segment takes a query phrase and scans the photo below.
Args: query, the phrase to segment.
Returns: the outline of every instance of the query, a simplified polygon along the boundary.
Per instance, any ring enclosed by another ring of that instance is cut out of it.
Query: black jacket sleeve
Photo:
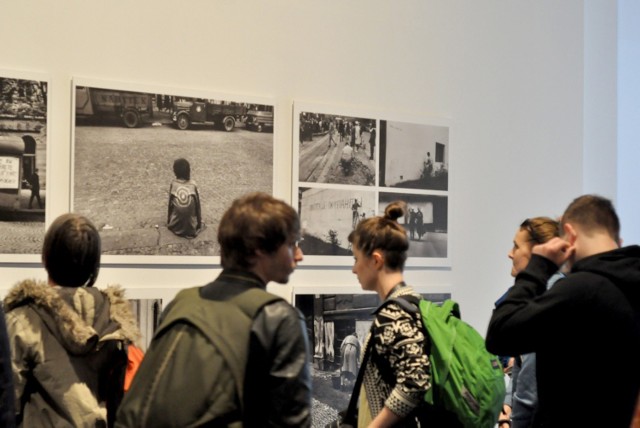
[[[557,304],[558,294],[546,293],[548,280],[558,269],[554,263],[544,257],[534,254],[526,268],[516,276],[515,284],[507,293],[494,310],[490,321],[486,338],[486,347],[490,352],[500,355],[514,355],[533,351],[536,344],[536,338],[544,328],[553,328],[551,315],[562,307]]]
[[[249,357],[245,379],[245,400],[246,426],[311,427],[311,381],[309,369],[309,360],[310,350],[304,320],[300,312],[285,301],[278,301],[265,306],[256,317],[253,323]]]

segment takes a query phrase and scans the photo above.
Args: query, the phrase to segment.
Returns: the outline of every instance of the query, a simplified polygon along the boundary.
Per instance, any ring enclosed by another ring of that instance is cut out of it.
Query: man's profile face
[[[299,262],[303,260],[303,253],[298,245],[298,241],[294,239],[293,238],[281,245],[277,250],[272,253],[263,255],[265,264],[266,278],[267,282],[272,281],[282,284],[288,283],[289,277],[293,272]]]

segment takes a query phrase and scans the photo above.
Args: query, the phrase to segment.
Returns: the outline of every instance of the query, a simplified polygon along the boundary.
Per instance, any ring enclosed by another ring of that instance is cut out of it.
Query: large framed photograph
[[[49,154],[47,134],[47,128],[50,105],[49,98],[49,79],[47,75],[38,73],[0,70],[0,237],[0,253],[6,262],[39,262],[45,230]]]
[[[323,427],[332,421],[336,420],[338,412],[347,408],[359,367],[359,363],[364,349],[364,343],[373,319],[373,313],[380,303],[377,293],[365,293],[356,289],[335,291],[328,287],[310,292],[300,289],[294,290],[294,305],[303,313],[312,351],[312,389],[313,393],[312,414],[313,427]],[[425,299],[440,303],[452,296],[449,292],[417,290]]]
[[[302,249],[307,263],[319,265],[348,265],[352,263],[350,245],[347,238],[359,221],[372,216],[383,215],[386,205],[401,199],[408,205],[405,217],[399,221],[406,229],[410,244],[407,266],[450,267],[449,213],[450,127],[447,120],[431,118],[392,120],[382,114],[333,106],[296,102],[294,106],[293,192],[292,199],[299,212],[303,229]]]
[[[72,210],[85,215],[95,223],[101,233],[104,262],[109,263],[163,263],[214,264],[219,262],[219,250],[216,240],[217,226],[224,211],[234,199],[250,191],[273,193],[274,125],[274,104],[270,99],[208,92],[73,78],[72,190]]]

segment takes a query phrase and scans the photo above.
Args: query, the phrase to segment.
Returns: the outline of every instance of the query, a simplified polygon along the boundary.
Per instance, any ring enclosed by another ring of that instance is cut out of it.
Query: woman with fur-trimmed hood
[[[45,235],[42,260],[48,275],[48,281],[25,280],[15,285],[5,298],[6,319],[11,347],[16,397],[17,426],[34,427],[54,426],[59,427],[96,427],[112,425],[116,408],[122,395],[122,382],[127,361],[125,347],[140,335],[129,304],[121,287],[111,286],[101,291],[93,287],[99,271],[101,246],[99,233],[89,220],[77,214],[64,214],[53,222]]]

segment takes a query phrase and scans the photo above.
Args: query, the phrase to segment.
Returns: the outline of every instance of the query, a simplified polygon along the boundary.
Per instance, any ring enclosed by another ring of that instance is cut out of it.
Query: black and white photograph
[[[376,215],[376,195],[374,191],[368,190],[315,187],[304,188],[300,187],[298,197],[298,207],[302,229],[302,239],[300,247],[305,255],[330,256],[351,256],[351,247],[347,237],[361,219]]]
[[[298,124],[293,126],[298,130],[296,142],[298,157],[298,178],[299,182],[341,184],[367,186],[375,186],[376,162],[376,119],[303,111],[295,115]]]
[[[364,350],[364,343],[373,319],[372,314],[380,303],[377,293],[327,294],[311,294],[294,293],[294,305],[303,313],[312,351],[312,426],[320,428],[337,419],[338,412],[347,408]],[[422,293],[424,299],[439,303],[451,297],[451,293]]]
[[[380,192],[378,209],[381,213],[389,203],[400,200],[406,202],[406,209],[405,216],[397,220],[406,230],[409,240],[409,248],[408,252],[409,260],[416,257],[437,258],[447,258],[448,254],[448,196],[402,193]]]
[[[380,149],[381,163],[379,177],[379,183],[381,187],[392,187],[431,190],[447,191],[449,184],[448,178],[449,164],[449,127],[432,125],[380,120]]]
[[[163,309],[163,303],[162,299],[148,298],[150,299],[129,299],[134,317],[136,319],[141,335],[140,341],[137,344],[143,352],[146,352],[158,325],[160,316]]]
[[[447,267],[450,263],[448,216],[450,145],[449,139],[450,128],[446,119],[429,118],[390,121],[370,112],[360,110],[301,102],[296,102],[294,106],[293,203],[298,208],[303,230],[303,240],[301,244],[307,263],[322,265],[349,265],[352,261],[351,248],[347,238],[359,221],[368,217],[382,215],[387,204],[400,199],[407,203],[407,214],[400,222],[406,228],[410,244],[408,266],[430,266]],[[343,149],[348,152],[348,162],[338,154]]]
[[[48,77],[30,73],[22,73],[0,70],[0,237],[0,253],[20,259],[22,255],[36,255],[41,253],[45,229],[46,196],[47,192],[47,153]]]
[[[274,107],[268,100],[204,92],[190,93],[176,89],[152,88],[129,84],[118,84],[75,78],[73,88],[75,97],[73,139],[72,209],[92,220],[100,232],[104,254],[107,260],[127,263],[136,260],[135,256],[161,256],[144,258],[145,262],[212,263],[210,256],[220,256],[216,240],[217,228],[221,215],[234,199],[250,191],[273,193]]]

